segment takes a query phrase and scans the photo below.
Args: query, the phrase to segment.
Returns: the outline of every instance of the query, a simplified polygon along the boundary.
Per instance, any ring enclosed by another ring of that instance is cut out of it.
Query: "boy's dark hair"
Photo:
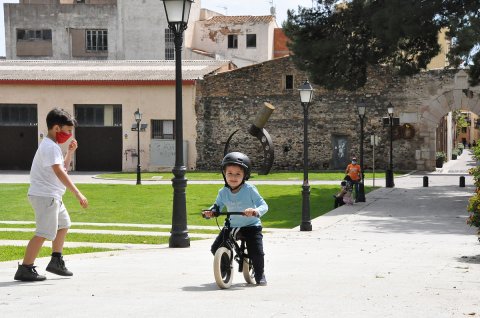
[[[58,108],[54,108],[48,113],[46,118],[47,126],[48,129],[52,129],[54,125],[59,125],[60,127],[65,126],[77,126],[77,123],[75,119],[67,112],[62,109]]]

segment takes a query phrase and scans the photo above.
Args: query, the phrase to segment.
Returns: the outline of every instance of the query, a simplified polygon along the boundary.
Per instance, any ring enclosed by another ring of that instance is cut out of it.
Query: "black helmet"
[[[239,152],[231,152],[226,155],[223,159],[221,165],[222,173],[225,179],[225,174],[224,174],[226,166],[229,164],[233,164],[238,165],[242,167],[244,171],[244,181],[249,179],[251,170],[251,162],[247,155],[244,154]]]

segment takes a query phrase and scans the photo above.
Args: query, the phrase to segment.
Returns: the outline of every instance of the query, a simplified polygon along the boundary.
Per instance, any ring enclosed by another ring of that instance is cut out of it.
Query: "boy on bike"
[[[240,232],[245,239],[248,253],[253,263],[256,284],[264,286],[268,284],[264,274],[264,257],[263,244],[262,225],[260,219],[268,210],[268,206],[257,190],[255,186],[244,182],[249,179],[251,170],[251,163],[249,158],[245,154],[238,152],[233,152],[228,154],[223,158],[221,166],[225,185],[218,193],[215,203],[221,212],[225,206],[229,212],[243,211],[245,215],[233,215],[230,220],[232,228],[240,228]],[[211,251],[213,255],[220,246],[224,233],[220,233],[212,245]],[[203,213],[206,218],[212,217],[216,211],[203,211]]]

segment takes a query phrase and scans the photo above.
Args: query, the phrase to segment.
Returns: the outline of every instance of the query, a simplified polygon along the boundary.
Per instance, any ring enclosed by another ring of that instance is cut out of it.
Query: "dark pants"
[[[253,227],[242,227],[240,231],[241,235],[245,238],[247,251],[249,256],[252,261],[255,274],[255,278],[257,281],[261,279],[264,273],[264,261],[263,240],[262,227],[251,226]],[[222,242],[225,229],[222,230],[215,240],[211,247],[212,255],[216,252]]]
[[[360,181],[351,181],[352,184],[354,188],[355,192],[354,200],[355,198],[355,201],[358,197],[359,187]]]
[[[333,196],[335,197],[334,208],[336,208],[345,204],[343,200],[343,197],[341,197]]]

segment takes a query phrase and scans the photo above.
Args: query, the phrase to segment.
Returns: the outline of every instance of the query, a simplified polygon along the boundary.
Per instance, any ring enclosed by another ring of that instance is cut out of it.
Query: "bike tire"
[[[243,262],[243,266],[242,270],[245,281],[249,284],[255,284],[254,273],[253,265],[251,259],[247,258],[244,258]]]
[[[227,289],[231,286],[233,279],[233,254],[231,250],[225,247],[220,247],[216,252],[214,258],[213,267],[215,280],[217,285],[222,289]]]

